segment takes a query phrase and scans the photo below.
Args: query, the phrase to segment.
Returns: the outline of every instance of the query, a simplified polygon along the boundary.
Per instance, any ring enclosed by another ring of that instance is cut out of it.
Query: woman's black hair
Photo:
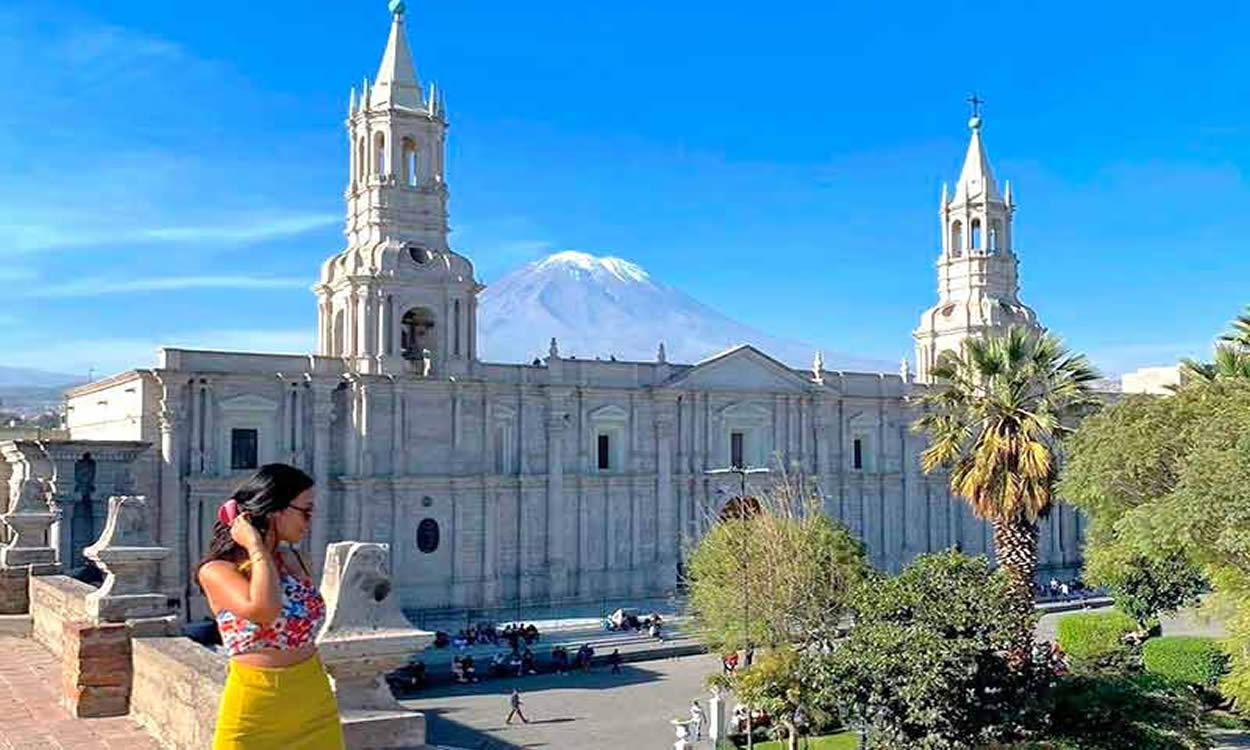
[[[288,508],[294,499],[314,485],[314,480],[302,470],[283,463],[270,463],[262,466],[233,492],[229,498],[236,501],[239,513],[248,513],[253,525],[263,538],[270,528],[270,516]],[[206,563],[217,560],[224,560],[238,563],[247,559],[247,552],[232,539],[229,527],[214,515],[213,532],[205,556],[200,560],[195,569],[197,582],[199,569]]]

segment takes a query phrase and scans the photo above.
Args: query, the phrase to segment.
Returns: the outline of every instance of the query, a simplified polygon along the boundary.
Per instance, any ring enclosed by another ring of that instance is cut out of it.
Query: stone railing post
[[[161,593],[158,579],[160,562],[170,554],[170,549],[156,546],[153,540],[152,513],[145,496],[112,496],[109,500],[108,517],[102,534],[96,542],[84,549],[84,556],[97,564],[106,575],[103,585],[86,597],[86,612],[89,617],[100,622],[121,622],[152,619],[173,621],[166,594]]]
[[[404,664],[433,641],[434,634],[415,629],[403,616],[393,595],[389,567],[389,545],[363,542],[339,542],[328,545],[320,588],[327,603],[326,623],[318,637],[320,655],[333,680],[348,748],[366,750],[425,744],[425,716],[405,708],[394,698],[384,676]]]

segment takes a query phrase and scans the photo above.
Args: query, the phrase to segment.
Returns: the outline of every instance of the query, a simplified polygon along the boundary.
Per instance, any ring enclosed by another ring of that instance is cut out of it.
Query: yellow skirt
[[[212,748],[216,750],[344,750],[344,742],[338,708],[324,668],[317,655],[300,663],[286,668],[260,668],[231,662],[218,713]]]

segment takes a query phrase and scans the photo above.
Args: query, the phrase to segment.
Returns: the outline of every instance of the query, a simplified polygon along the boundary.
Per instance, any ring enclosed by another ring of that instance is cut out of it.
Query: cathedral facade
[[[376,79],[352,94],[349,118],[346,248],[324,262],[317,286],[318,352],[301,355],[163,349],[156,368],[138,369],[75,389],[68,396],[68,428],[77,446],[97,441],[140,441],[150,445],[133,464],[135,490],[155,499],[159,542],[175,551],[162,567],[161,586],[195,618],[205,605],[190,579],[222,500],[259,464],[280,460],[305,468],[319,486],[309,550],[318,559],[329,541],[349,539],[390,543],[396,591],[406,609],[483,608],[513,604],[653,596],[673,591],[688,548],[739,492],[738,477],[708,471],[742,465],[800,470],[818,486],[826,511],[864,539],[876,566],[895,570],[917,555],[955,545],[970,553],[992,553],[989,528],[949,493],[946,475],[923,475],[917,460],[925,440],[908,429],[915,416],[910,397],[922,390],[937,356],[966,337],[1001,331],[1012,323],[1037,327],[1036,316],[1019,301],[1010,188],[999,192],[982,145],[980,120],[974,118],[967,157],[953,195],[942,190],[939,300],[915,330],[917,374],[828,372],[817,359],[811,370],[794,370],[746,343],[700,363],[670,363],[659,343],[654,361],[591,361],[562,357],[554,339],[547,357],[530,364],[490,363],[477,357],[477,282],[471,260],[449,248],[444,154],[447,117],[438,88],[419,85],[406,37],[402,4],[395,2],[390,34]],[[1079,566],[1080,518],[1065,505],[1044,521],[1041,550],[1043,568],[1071,570]],[[747,494],[764,491],[768,475],[751,475]]]

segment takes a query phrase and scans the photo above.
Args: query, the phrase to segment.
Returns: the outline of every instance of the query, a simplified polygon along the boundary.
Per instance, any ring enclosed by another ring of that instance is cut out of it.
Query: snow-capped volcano
[[[551,337],[557,338],[562,356],[643,361],[654,361],[659,343],[664,341],[668,362],[694,363],[744,342],[795,368],[810,368],[817,346],[770,336],[741,323],[656,280],[637,264],[615,257],[600,257],[568,250],[524,266],[487,287],[480,298],[478,317],[479,357],[488,362],[528,362],[537,357],[545,357]],[[825,352],[826,369],[881,371],[892,369],[888,364],[875,360]]]

